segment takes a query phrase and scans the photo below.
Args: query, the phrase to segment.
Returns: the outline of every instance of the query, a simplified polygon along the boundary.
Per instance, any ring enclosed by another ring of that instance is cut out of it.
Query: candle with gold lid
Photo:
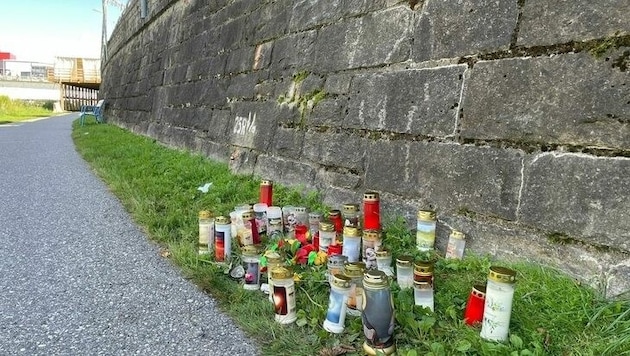
[[[509,325],[510,321],[516,276],[516,272],[508,268],[497,266],[492,266],[489,271],[487,283],[481,333],[481,338],[493,341],[506,341],[508,337]]]

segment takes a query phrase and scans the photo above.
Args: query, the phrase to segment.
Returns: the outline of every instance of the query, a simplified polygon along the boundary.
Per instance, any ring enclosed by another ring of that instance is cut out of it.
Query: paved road
[[[0,355],[250,355],[259,353],[258,347],[217,310],[216,303],[184,278],[168,261],[160,257],[158,250],[134,224],[121,206],[75,151],[70,135],[72,120],[78,116],[74,114],[11,126],[0,125]]]

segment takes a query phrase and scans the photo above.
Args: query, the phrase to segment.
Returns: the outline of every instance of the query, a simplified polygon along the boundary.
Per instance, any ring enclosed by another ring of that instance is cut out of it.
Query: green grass
[[[51,116],[53,113],[50,103],[46,103],[42,104],[37,102],[31,103],[19,100],[12,100],[6,96],[0,96],[0,124],[16,122],[22,121],[39,117],[44,117]]]
[[[109,124],[78,127],[75,122],[73,136],[78,150],[120,199],[137,223],[143,226],[150,237],[160,243],[170,254],[170,258],[197,284],[217,299],[223,309],[248,333],[259,340],[266,355],[335,355],[343,347],[351,354],[359,354],[363,338],[360,318],[348,317],[345,332],[340,335],[331,335],[322,329],[329,287],[324,283],[324,268],[318,266],[302,270],[302,280],[297,286],[298,322],[284,327],[274,322],[272,306],[261,292],[247,292],[226,274],[225,268],[199,258],[196,253],[197,228],[197,212],[208,208],[218,215],[227,215],[238,204],[257,202],[259,177],[230,174],[227,164],[212,162],[200,156],[167,148],[148,138],[137,136]],[[412,291],[402,290],[392,283],[397,323],[395,335],[399,355],[630,355],[630,300],[604,300],[596,292],[552,269],[524,263],[513,264],[494,261],[489,256],[468,256],[462,261],[446,260],[434,254],[435,262],[436,313],[430,313],[413,306]],[[518,271],[509,342],[501,343],[487,342],[479,338],[479,329],[466,326],[460,321],[472,284],[485,281],[488,269],[491,264],[507,265]],[[396,255],[408,251],[415,251],[413,235],[401,218],[392,217],[385,223],[384,242]],[[304,193],[304,189],[291,189],[275,184],[274,189],[274,205],[299,205],[323,212],[326,208],[315,193]],[[195,189],[207,182],[214,183],[207,194],[203,194]]]

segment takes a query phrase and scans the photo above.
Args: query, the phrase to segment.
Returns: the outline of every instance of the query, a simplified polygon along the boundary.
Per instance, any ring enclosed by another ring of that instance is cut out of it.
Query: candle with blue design
[[[340,333],[344,331],[348,296],[350,291],[351,279],[341,274],[336,274],[332,277],[331,284],[331,289],[329,299],[329,303],[325,321],[323,325],[324,329],[333,333]]]
[[[390,289],[387,275],[383,272],[379,270],[370,270],[365,273],[363,281],[364,293],[362,313],[362,320],[365,338],[363,346],[363,351],[369,355],[390,355],[394,354],[396,349],[393,336],[394,330],[394,312],[393,301]]]

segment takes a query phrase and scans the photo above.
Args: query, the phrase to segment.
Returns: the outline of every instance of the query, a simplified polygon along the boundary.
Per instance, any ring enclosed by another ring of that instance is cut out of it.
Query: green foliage
[[[34,101],[12,100],[7,96],[0,96],[0,124],[4,123],[21,121],[38,117],[44,117],[52,115],[52,102],[46,101],[47,102]]]
[[[143,226],[151,237],[162,244],[165,253],[199,286],[215,296],[224,310],[231,315],[242,328],[260,341],[265,355],[337,355],[344,352],[348,355],[360,355],[363,339],[361,318],[347,316],[345,332],[339,335],[327,333],[322,327],[325,316],[329,290],[326,282],[324,266],[296,267],[295,271],[302,279],[296,283],[297,321],[289,326],[274,322],[272,305],[261,292],[246,291],[227,274],[228,266],[210,263],[208,259],[197,255],[197,212],[206,208],[217,214],[227,215],[236,205],[257,201],[259,178],[232,174],[226,164],[212,162],[200,156],[166,148],[148,138],[135,135],[108,124],[79,127],[75,124],[73,135],[78,150],[120,199],[137,222]],[[469,254],[462,260],[445,260],[440,253],[421,253],[415,250],[415,237],[404,218],[394,217],[385,223],[383,238],[386,246],[394,255],[411,254],[418,259],[429,259],[435,262],[435,312],[415,306],[412,290],[402,290],[392,280],[391,287],[396,313],[395,339],[399,355],[630,355],[630,300],[605,301],[592,290],[555,270],[525,263],[512,264],[494,260],[490,257]],[[492,264],[501,264],[518,271],[509,339],[506,343],[486,342],[479,337],[480,327],[468,327],[461,320],[472,285],[485,282],[488,269]],[[306,206],[311,210],[324,212],[328,210],[316,192],[305,192],[304,187],[290,188],[274,184],[274,205]],[[207,193],[202,193],[196,188],[208,182],[214,183]]]

